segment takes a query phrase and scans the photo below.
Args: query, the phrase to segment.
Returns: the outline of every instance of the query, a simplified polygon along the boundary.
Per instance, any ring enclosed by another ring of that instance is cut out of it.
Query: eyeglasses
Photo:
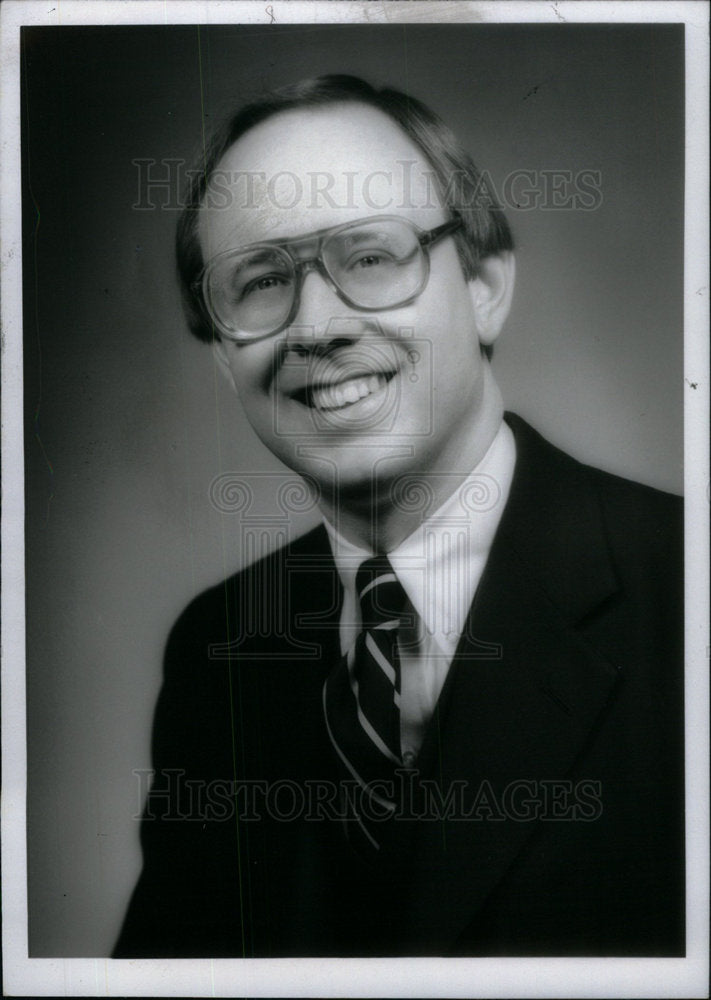
[[[323,230],[289,241],[267,241],[223,252],[210,260],[192,288],[199,294],[212,321],[221,334],[236,341],[246,342],[275,334],[290,324],[298,312],[303,283],[308,270],[316,270],[345,304],[361,310],[372,311],[396,308],[410,303],[425,289],[429,275],[429,247],[461,227],[461,218],[453,219],[426,232],[408,220],[392,216],[376,216]]]

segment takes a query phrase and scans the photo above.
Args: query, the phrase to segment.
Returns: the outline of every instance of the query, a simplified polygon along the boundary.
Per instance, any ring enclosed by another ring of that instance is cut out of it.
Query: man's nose
[[[325,277],[317,268],[309,268],[303,279],[298,310],[286,332],[289,345],[297,350],[299,346],[309,349],[339,339],[351,341],[364,334],[367,324],[367,318],[355,308],[347,305],[337,294]]]

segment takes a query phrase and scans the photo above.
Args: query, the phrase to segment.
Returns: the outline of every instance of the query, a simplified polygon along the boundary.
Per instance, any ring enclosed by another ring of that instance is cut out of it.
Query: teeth
[[[334,385],[311,389],[311,404],[320,410],[338,409],[356,402],[379,390],[387,384],[388,379],[383,374],[374,374],[369,376],[362,376]]]

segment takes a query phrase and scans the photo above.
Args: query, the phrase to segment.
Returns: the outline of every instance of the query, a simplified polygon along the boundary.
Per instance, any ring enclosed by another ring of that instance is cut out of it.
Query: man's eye
[[[265,275],[250,281],[243,286],[240,293],[242,298],[254,293],[269,292],[280,288],[289,284],[289,279],[281,275],[275,274],[270,275]]]
[[[367,269],[388,264],[393,262],[392,256],[385,252],[380,251],[369,253],[362,253],[352,258],[348,265],[350,269]]]

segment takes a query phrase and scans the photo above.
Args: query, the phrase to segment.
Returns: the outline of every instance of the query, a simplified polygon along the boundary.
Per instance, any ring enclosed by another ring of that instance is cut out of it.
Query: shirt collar
[[[515,462],[514,434],[503,420],[486,454],[460,486],[401,543],[387,554],[390,562],[409,599],[425,626],[443,651],[453,653],[461,633],[509,494]],[[347,627],[359,628],[359,622],[346,619],[360,616],[355,592],[355,579],[360,563],[375,554],[348,541],[324,518],[334,558],[344,590],[344,622]]]

